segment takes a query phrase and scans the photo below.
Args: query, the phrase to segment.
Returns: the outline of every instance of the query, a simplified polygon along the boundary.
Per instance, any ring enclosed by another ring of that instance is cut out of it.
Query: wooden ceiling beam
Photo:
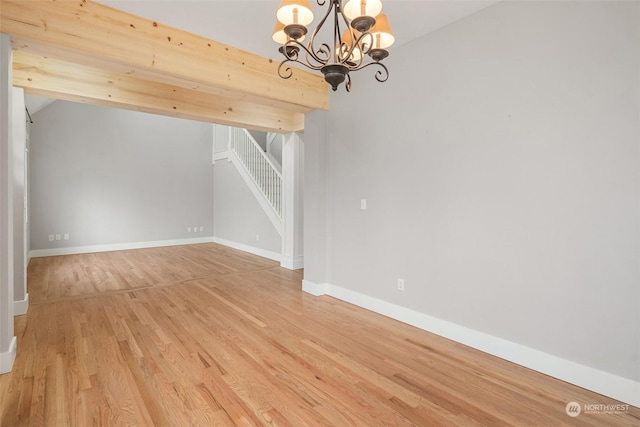
[[[21,51],[13,51],[13,86],[22,87],[28,93],[61,99],[98,105],[115,107],[252,129],[281,133],[300,131],[304,128],[304,114],[245,101],[240,99],[228,98],[151,81],[139,79],[136,75],[117,74],[52,58],[48,58]]]
[[[14,49],[27,51],[110,72],[135,74],[139,78],[228,98],[233,98],[281,109],[302,113],[316,109],[328,109],[328,86],[320,75],[297,69],[290,79],[282,80],[277,73],[278,64],[269,59],[234,48],[208,39],[87,0],[2,0],[0,12],[0,32],[11,34]]]

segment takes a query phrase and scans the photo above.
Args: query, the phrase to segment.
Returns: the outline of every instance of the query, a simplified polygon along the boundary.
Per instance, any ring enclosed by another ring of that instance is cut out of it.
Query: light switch
[[[361,199],[360,204],[360,209],[362,210],[366,210],[367,208],[367,200],[365,199]]]

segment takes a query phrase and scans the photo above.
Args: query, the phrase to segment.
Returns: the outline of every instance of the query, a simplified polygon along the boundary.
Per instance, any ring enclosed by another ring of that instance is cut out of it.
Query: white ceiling
[[[250,52],[279,61],[278,45],[270,39],[276,21],[275,14],[281,0],[95,0],[100,3],[217,41]],[[384,0],[384,11],[387,15],[395,35],[397,46],[429,33],[496,3],[501,0]],[[32,114],[47,104],[37,97],[27,96],[27,107]],[[317,5],[316,0],[310,0],[315,16],[312,27],[318,23],[326,8]]]

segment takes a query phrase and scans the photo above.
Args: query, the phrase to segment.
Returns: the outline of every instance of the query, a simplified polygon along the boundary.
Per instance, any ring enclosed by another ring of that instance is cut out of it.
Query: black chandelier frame
[[[344,14],[342,0],[316,0],[317,4],[322,7],[330,3],[326,13],[314,30],[306,46],[299,40],[308,33],[306,27],[299,24],[290,24],[284,27],[284,32],[289,38],[279,50],[285,58],[278,67],[278,73],[281,78],[288,79],[293,75],[293,70],[289,63],[298,63],[310,69],[321,72],[334,91],[344,82],[346,91],[351,92],[351,81],[350,72],[358,71],[371,66],[377,66],[381,68],[375,72],[376,81],[385,82],[389,76],[388,68],[381,61],[388,56],[388,50],[374,47],[374,35],[368,31],[375,25],[375,18],[367,16],[361,16],[351,20]],[[334,20],[333,49],[325,42],[316,46],[316,38],[332,13]],[[349,32],[351,44],[342,39],[341,22]],[[360,50],[360,58],[355,58],[356,49]],[[368,55],[370,61],[365,59]]]

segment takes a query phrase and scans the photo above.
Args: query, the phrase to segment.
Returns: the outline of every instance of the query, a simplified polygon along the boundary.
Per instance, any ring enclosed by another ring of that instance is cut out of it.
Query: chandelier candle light
[[[325,79],[335,92],[344,81],[347,92],[351,90],[350,72],[357,71],[372,65],[380,67],[374,77],[380,82],[386,81],[389,75],[388,68],[380,62],[389,55],[387,50],[395,40],[386,16],[382,13],[382,0],[316,0],[319,6],[328,5],[328,10],[311,35],[307,44],[302,44],[308,32],[307,26],[313,21],[314,16],[308,0],[283,0],[277,12],[277,22],[273,34],[273,40],[282,45],[279,50],[286,57],[280,64],[278,70],[279,76],[287,80],[294,73],[288,63],[293,62],[301,64],[313,70],[321,71]],[[333,45],[326,42],[316,45],[316,36],[330,17],[333,17]]]

